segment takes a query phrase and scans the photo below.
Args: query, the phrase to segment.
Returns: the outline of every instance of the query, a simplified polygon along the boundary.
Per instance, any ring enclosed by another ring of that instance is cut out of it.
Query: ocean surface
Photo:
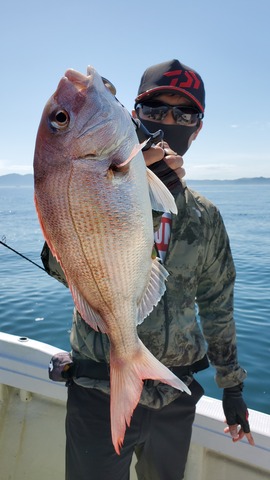
[[[230,240],[237,271],[237,279],[235,293],[235,318],[237,326],[238,350],[239,363],[248,371],[248,377],[245,383],[245,399],[250,408],[270,414],[270,234],[270,184],[198,183],[194,181],[188,185],[206,196],[218,206],[223,216]],[[27,337],[44,342],[69,350],[69,341],[73,304],[69,290],[39,268],[0,244],[0,330],[6,333]],[[0,187],[0,240],[41,266],[40,255],[43,244],[43,239],[33,203],[33,187]],[[223,392],[215,386],[214,369],[210,368],[196,376],[205,389],[205,394],[220,399]]]

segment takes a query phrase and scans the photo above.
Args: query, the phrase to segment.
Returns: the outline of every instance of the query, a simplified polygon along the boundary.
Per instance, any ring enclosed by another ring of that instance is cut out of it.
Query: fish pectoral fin
[[[165,292],[166,288],[165,282],[169,274],[162,264],[160,264],[156,258],[152,260],[152,266],[150,278],[147,288],[145,291],[138,309],[138,315],[137,324],[141,324],[144,320],[158,303],[161,298]]]
[[[120,168],[128,164],[143,148],[147,142],[146,140],[145,142],[144,142],[140,144],[136,144],[133,148],[129,156],[125,161],[120,164],[117,165],[117,168]]]
[[[173,196],[168,189],[160,179],[147,167],[147,175],[149,186],[149,192],[152,209],[157,211],[164,212],[171,212],[177,215],[177,207]]]
[[[73,298],[76,307],[81,316],[85,322],[91,326],[94,330],[99,331],[103,333],[107,333],[106,325],[104,321],[98,312],[94,310],[84,298],[78,290],[74,285],[69,285]]]

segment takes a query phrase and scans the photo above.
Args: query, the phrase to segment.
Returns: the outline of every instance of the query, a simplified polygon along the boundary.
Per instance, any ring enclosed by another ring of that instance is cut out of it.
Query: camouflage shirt
[[[246,372],[239,366],[237,357],[235,323],[233,316],[233,296],[235,277],[235,270],[230,248],[228,236],[219,210],[208,200],[199,194],[185,187],[176,199],[178,214],[172,217],[170,240],[164,263],[169,275],[166,285],[166,293],[151,313],[138,328],[139,336],[148,349],[163,363],[168,366],[183,366],[190,365],[203,358],[207,354],[211,364],[216,368],[216,381],[219,387],[231,387],[245,380]],[[93,330],[75,310],[71,335],[71,344],[75,358],[90,358],[97,361],[109,361],[109,342],[107,336]]]

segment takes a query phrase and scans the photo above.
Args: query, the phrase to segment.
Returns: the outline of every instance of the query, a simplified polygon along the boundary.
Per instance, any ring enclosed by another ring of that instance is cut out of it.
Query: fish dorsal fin
[[[147,167],[147,175],[149,186],[149,192],[152,209],[157,211],[164,212],[171,212],[177,215],[177,207],[173,196],[161,180]]]
[[[85,322],[91,326],[94,330],[99,331],[103,333],[107,333],[106,325],[103,320],[99,313],[94,310],[83,297],[76,287],[73,285],[69,285],[75,305],[78,311]]]
[[[155,257],[152,262],[152,267],[151,271],[150,280],[146,290],[139,306],[137,324],[141,324],[144,320],[158,303],[164,293],[166,289],[165,282],[169,274],[163,265],[159,263]]]

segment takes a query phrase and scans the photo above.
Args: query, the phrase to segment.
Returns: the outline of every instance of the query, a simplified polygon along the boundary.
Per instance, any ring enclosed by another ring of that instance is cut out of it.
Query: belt
[[[110,380],[110,368],[108,363],[102,362],[96,362],[92,360],[88,359],[74,359],[73,364],[69,371],[69,377],[73,377],[77,378],[82,377],[87,377],[93,379],[106,380]],[[208,368],[209,364],[208,360],[206,355],[202,359],[189,366],[177,366],[167,367],[179,378],[192,374],[204,369]]]
[[[74,359],[73,364],[70,370],[70,376],[76,378],[83,377],[87,377],[93,379],[106,380],[110,380],[110,368],[108,364],[104,362],[96,362],[92,360],[80,359],[81,360]]]

